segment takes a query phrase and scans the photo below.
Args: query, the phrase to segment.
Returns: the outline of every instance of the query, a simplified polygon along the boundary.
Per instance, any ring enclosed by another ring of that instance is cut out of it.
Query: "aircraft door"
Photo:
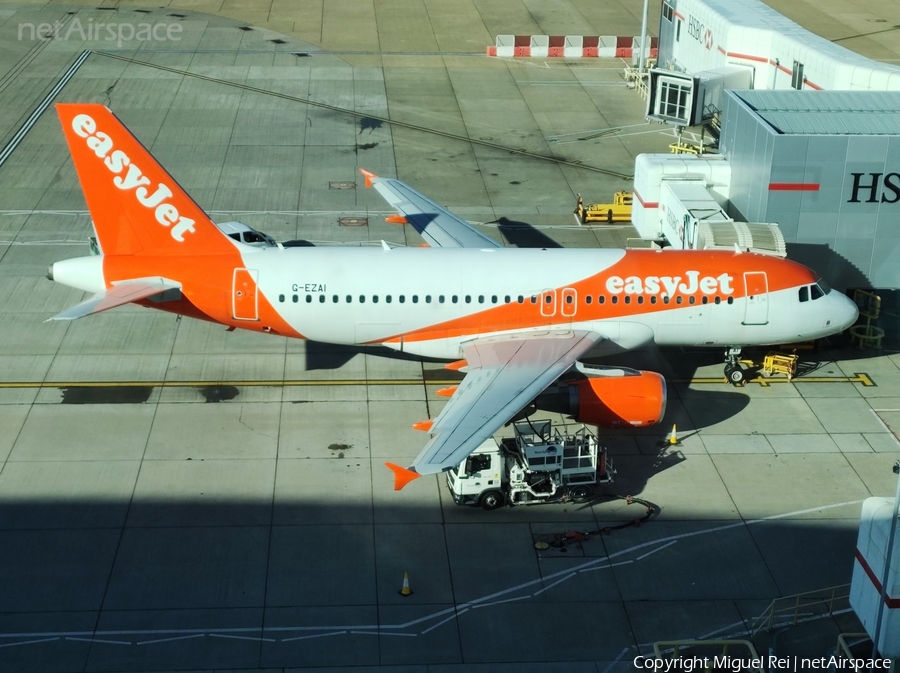
[[[232,315],[234,319],[239,320],[255,321],[259,319],[258,314],[258,291],[257,287],[258,271],[242,268],[235,268],[233,276],[232,309]]]
[[[540,296],[540,304],[541,316],[550,317],[556,315],[556,294],[555,290],[549,289],[543,291]]]
[[[744,272],[744,279],[746,298],[745,318],[742,324],[749,325],[763,325],[768,323],[768,298],[767,277],[765,272]]]
[[[577,291],[573,288],[564,288],[561,293],[561,314],[566,317],[571,317],[575,315],[577,311]]]

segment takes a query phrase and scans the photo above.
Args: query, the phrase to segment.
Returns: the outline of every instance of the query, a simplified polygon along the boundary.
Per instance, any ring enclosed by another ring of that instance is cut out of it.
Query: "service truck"
[[[498,441],[490,437],[459,465],[447,471],[447,484],[456,504],[478,506],[491,510],[505,505],[536,504],[569,500],[580,502],[590,499],[597,485],[612,482],[615,473],[605,447],[601,446],[596,436],[584,424],[572,433],[562,433],[548,420],[536,420],[524,419],[513,423],[514,437]]]

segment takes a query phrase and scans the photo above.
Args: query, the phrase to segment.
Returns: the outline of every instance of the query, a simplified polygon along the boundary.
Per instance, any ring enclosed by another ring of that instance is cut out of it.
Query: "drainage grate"
[[[239,26],[238,29],[245,32],[248,32],[253,30],[253,28],[248,26]]]
[[[288,43],[284,40],[277,38],[276,39],[268,40],[272,43],[280,45]]]
[[[336,190],[347,190],[356,188],[356,183],[351,181],[338,181],[334,182],[329,182],[329,189]]]
[[[304,57],[309,57],[310,55],[309,53],[305,52],[293,52],[293,56],[294,55],[299,58]]]
[[[168,16],[180,18],[186,18],[187,15],[176,13],[169,13]]]
[[[147,14],[151,13],[151,10],[141,9],[135,9],[134,11],[137,13],[142,13]]]
[[[344,217],[339,219],[338,221],[341,226],[348,226],[352,227],[361,226],[368,226],[368,218],[364,217]]]
[[[96,10],[107,11],[117,11],[118,7],[97,7]]]

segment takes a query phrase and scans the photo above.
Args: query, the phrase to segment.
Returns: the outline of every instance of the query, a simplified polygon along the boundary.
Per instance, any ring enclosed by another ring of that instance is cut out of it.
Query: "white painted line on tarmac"
[[[611,554],[588,561],[578,566],[553,573],[545,577],[525,582],[471,601],[398,625],[314,626],[280,627],[243,627],[228,629],[168,629],[89,631],[46,633],[0,633],[1,639],[20,638],[32,638],[24,642],[0,644],[1,648],[57,640],[61,637],[70,640],[128,645],[132,642],[99,640],[97,636],[128,635],[132,636],[171,635],[180,638],[204,636],[267,642],[278,642],[271,638],[229,635],[237,633],[263,633],[309,631],[331,631],[331,633],[315,634],[296,638],[324,637],[348,632],[365,635],[396,635],[412,637],[418,634],[388,633],[384,629],[403,629],[444,616],[451,615],[434,627],[452,620],[466,611],[529,599],[533,596],[528,594],[496,601],[492,600],[553,579],[560,578],[552,586],[572,578],[578,573],[605,569],[633,563],[674,544],[678,540],[732,529],[754,524],[814,513],[861,503],[862,499],[803,509],[752,520],[741,520],[736,522],[664,537],[635,545]],[[656,547],[639,557],[610,564],[612,559],[652,547]],[[840,614],[847,611],[837,611],[832,614]]]
[[[900,412],[900,409],[870,409],[875,417],[888,434],[890,435],[894,442],[900,449],[900,441],[898,441],[897,437],[891,429],[887,425],[884,421],[879,415],[879,413],[884,412]]]
[[[536,596],[546,591],[551,588],[568,580],[575,576],[575,572],[572,573],[546,586],[533,593],[532,596]]]
[[[578,571],[580,573],[591,572],[593,571],[609,569],[616,567],[630,564],[634,562],[634,560],[627,560],[629,561],[624,561],[613,564],[610,564],[602,566],[583,569]]]
[[[421,634],[424,635],[444,624],[449,622],[457,618],[469,610],[469,608],[466,608],[453,615],[441,621],[422,631]]]
[[[93,643],[111,644],[118,645],[130,645],[134,644],[130,641],[124,641],[110,640],[95,638],[67,637],[64,639],[68,641],[73,641]]]
[[[618,654],[614,660],[609,663],[602,673],[608,673],[613,667],[628,651],[631,647],[626,647]]]
[[[346,629],[334,632],[293,637],[291,638],[285,638],[279,641],[283,643],[303,640],[312,639],[335,636],[340,635],[347,633]]]
[[[206,637],[205,632],[200,634],[197,634],[181,636],[145,641],[136,642],[135,645],[145,645],[176,641],[186,640]]]
[[[220,634],[214,633],[210,633],[208,636],[214,638],[229,639],[268,642],[276,642],[276,639],[260,637],[242,636],[236,635]]]
[[[642,555],[635,559],[635,561],[639,561],[644,559],[655,553],[664,549],[677,543],[677,540],[672,540],[666,544],[648,552]]]
[[[0,644],[0,648],[16,647],[17,646],[56,641],[60,639],[59,637],[52,637],[50,638],[45,638],[41,639],[10,643]]]

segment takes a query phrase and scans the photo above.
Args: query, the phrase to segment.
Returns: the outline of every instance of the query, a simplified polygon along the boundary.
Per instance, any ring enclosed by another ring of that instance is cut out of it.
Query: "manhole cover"
[[[362,217],[344,217],[339,219],[339,224],[342,226],[368,226],[368,218]]]
[[[356,189],[356,183],[351,181],[339,181],[337,182],[329,182],[329,189],[340,190]]]

